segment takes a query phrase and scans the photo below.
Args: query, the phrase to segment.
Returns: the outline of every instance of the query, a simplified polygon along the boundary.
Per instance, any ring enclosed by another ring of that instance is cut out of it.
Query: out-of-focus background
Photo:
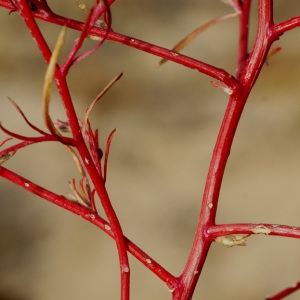
[[[212,86],[208,77],[170,62],[158,69],[159,58],[113,42],[106,42],[95,54],[74,66],[69,75],[70,90],[79,116],[83,116],[84,110],[104,86],[121,71],[125,74],[90,115],[94,128],[99,128],[101,143],[104,147],[108,134],[116,127],[117,132],[113,140],[108,169],[108,191],[127,236],[172,273],[179,275],[184,267],[195,232],[207,170],[216,138],[227,103],[226,95]],[[254,222],[279,223],[300,226],[300,159],[300,108],[299,99],[300,61],[300,28],[283,35],[272,47],[283,47],[264,67],[243,114],[225,174],[217,217],[218,223],[241,222]],[[105,299],[119,299],[119,284],[118,261],[114,242],[91,224],[1,179],[0,188],[0,300]],[[298,240],[264,236],[251,236],[246,247],[225,248],[217,243],[212,246],[193,299],[262,299],[300,280],[300,245]],[[7,10],[0,8],[0,120],[9,129],[25,135],[34,135],[9,102],[7,95],[14,99],[33,123],[44,128],[41,113],[41,92],[46,66],[34,42],[17,13],[8,14]],[[150,1],[120,0],[112,6],[114,30],[170,49],[182,38],[198,26],[218,16],[231,12],[232,8],[219,1],[204,1],[154,0]],[[18,152],[5,166],[58,193],[69,194],[68,180],[78,176],[72,159],[61,145],[53,143],[29,147]],[[183,50],[186,54],[223,68],[234,74],[236,64],[238,19],[230,19],[210,29]],[[132,258],[132,299],[170,299],[171,295],[163,283]],[[299,0],[275,1],[275,21],[281,21],[300,14]],[[84,16],[73,1],[53,1],[48,2],[57,13],[83,20]],[[54,90],[51,105],[52,119],[66,119],[58,95]],[[60,29],[56,26],[39,22],[52,48]],[[69,30],[63,56],[67,53],[79,33]],[[251,44],[256,31],[257,7],[253,0],[251,35]],[[288,299],[299,299],[299,291]],[[86,47],[92,47],[95,42],[87,41]]]

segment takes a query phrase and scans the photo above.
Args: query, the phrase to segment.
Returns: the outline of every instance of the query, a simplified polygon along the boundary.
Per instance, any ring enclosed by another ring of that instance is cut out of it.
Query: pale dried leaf
[[[89,115],[95,105],[103,96],[113,85],[116,81],[117,81],[122,77],[123,73],[120,73],[110,81],[107,85],[96,97],[89,106],[86,111],[85,114],[82,131],[85,132],[87,124],[87,121],[89,117]]]
[[[205,31],[212,26],[220,22],[237,16],[239,14],[237,13],[232,13],[214,19],[204,24],[197,28],[189,34],[183,39],[173,47],[171,51],[178,53],[187,45],[197,37],[197,36]],[[169,60],[164,58],[165,59],[160,60],[159,65],[160,66]]]
[[[64,26],[61,31],[58,38],[48,65],[45,76],[43,90],[43,115],[45,123],[47,127],[50,131],[51,133],[55,133],[57,135],[61,135],[55,127],[49,113],[49,106],[51,95],[52,82],[53,82],[56,66],[60,52],[64,43],[65,38],[66,34],[66,27]]]

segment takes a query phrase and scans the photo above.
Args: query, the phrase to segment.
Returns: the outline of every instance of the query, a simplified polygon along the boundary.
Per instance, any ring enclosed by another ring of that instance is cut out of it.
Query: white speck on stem
[[[111,229],[111,228],[108,224],[104,224],[106,225],[104,226],[107,231],[110,231]]]
[[[86,157],[85,159],[85,163],[88,164],[89,164],[89,161]]]
[[[94,220],[96,218],[94,214],[91,214],[89,215],[92,220]]]
[[[26,182],[27,183],[24,183],[25,188],[26,187],[29,187],[30,185],[30,184]]]
[[[124,266],[126,267],[122,267],[122,272],[124,272],[128,273],[130,270],[128,266]]]
[[[145,261],[149,264],[153,263],[152,262],[151,259],[147,258]]]
[[[259,225],[253,228],[252,229],[251,231],[256,234],[262,234],[269,235],[271,232],[271,230],[265,226],[263,225]]]
[[[208,203],[208,208],[212,209],[211,208],[213,207],[213,203],[211,202]]]
[[[228,94],[228,95],[232,95],[233,94],[233,90],[227,87],[224,87],[224,92]]]
[[[166,284],[167,289],[172,293],[175,289],[175,287],[170,287],[167,285]]]

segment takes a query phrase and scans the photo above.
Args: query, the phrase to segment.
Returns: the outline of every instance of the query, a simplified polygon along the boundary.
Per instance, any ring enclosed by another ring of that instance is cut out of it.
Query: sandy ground
[[[213,147],[227,102],[225,94],[210,85],[210,78],[170,62],[157,69],[158,58],[108,41],[97,53],[74,67],[69,76],[70,89],[80,117],[86,107],[104,86],[119,72],[125,72],[123,77],[96,108],[91,117],[94,128],[98,127],[102,146],[111,131],[116,128],[117,132],[113,141],[108,170],[108,191],[127,236],[175,275],[179,275],[183,268],[191,245],[197,221],[205,179]],[[299,30],[294,30],[280,39],[274,46],[283,48],[264,68],[245,109],[232,150],[221,193],[217,219],[218,223],[237,222],[261,222],[299,226],[300,122],[299,87],[300,72],[299,47]],[[0,299],[40,300],[65,299],[119,299],[119,281],[117,256],[113,241],[100,231],[81,219],[16,187],[2,179],[0,185]],[[195,294],[195,299],[260,299],[300,280],[300,241],[266,236],[256,236],[248,239],[247,247],[226,248],[213,243]],[[45,65],[34,43],[17,14],[8,15],[6,10],[0,9],[0,118],[5,126],[22,134],[32,134],[6,99],[11,96],[22,108],[31,121],[44,128],[41,113],[41,94]],[[181,1],[177,0],[153,1],[121,0],[113,5],[113,28],[117,31],[170,48],[190,31],[214,17],[230,12],[230,8],[218,1]],[[62,195],[69,192],[68,181],[76,175],[76,167],[61,145],[47,144],[21,150],[5,166]],[[237,20],[229,20],[205,33],[183,52],[234,73],[237,41]],[[132,300],[145,299],[171,299],[165,285],[132,258]],[[279,21],[300,13],[300,5],[297,0],[275,2],[275,18]],[[53,1],[57,11],[80,20],[84,17],[72,1]],[[53,118],[65,119],[57,93],[54,92],[51,108]],[[52,47],[59,30],[56,26],[40,23]],[[69,31],[65,51],[71,47],[77,33]],[[256,18],[256,9],[253,5],[253,25]],[[299,293],[288,299],[299,299]],[[251,30],[253,36],[256,29],[255,24]]]

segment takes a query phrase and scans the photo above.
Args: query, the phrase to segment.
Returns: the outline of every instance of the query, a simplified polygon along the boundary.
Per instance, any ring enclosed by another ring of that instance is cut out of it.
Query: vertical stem
[[[274,29],[273,18],[273,0],[258,0],[258,28],[256,37],[253,49],[250,54],[248,58],[246,66],[243,71],[240,77],[240,82],[247,90],[251,90],[258,76],[267,56],[269,50],[271,46],[275,39],[273,33]]]
[[[103,179],[100,177],[94,164],[91,156],[86,146],[80,129],[76,132],[77,125],[72,129],[72,121],[76,124],[78,119],[74,122],[76,114],[74,115],[69,115],[70,124],[73,135],[76,141],[76,147],[92,181],[99,197],[103,208],[115,237],[116,244],[117,246],[120,264],[121,280],[121,299],[125,300],[129,299],[130,273],[126,242],[122,229],[117,216],[112,206],[108,195],[105,186]],[[70,113],[74,108],[65,78],[57,75],[56,80],[57,87],[67,111]],[[70,105],[72,108],[71,110],[67,109]]]
[[[242,13],[247,15],[240,17],[240,24],[241,28],[240,35],[240,40],[241,44],[239,50],[238,73],[242,87],[238,89],[231,95],[215,146],[208,174],[204,192],[199,220],[195,237],[189,257],[183,272],[179,279],[177,288],[173,294],[173,300],[186,300],[191,299],[195,288],[203,267],[209,249],[212,241],[208,238],[207,231],[210,226],[215,225],[215,220],[221,186],[225,169],[237,127],[242,113],[252,87],[259,74],[271,44],[273,18],[272,11],[272,0],[259,0],[259,9],[258,16],[259,22],[257,35],[253,50],[247,61],[246,61],[248,37],[247,29],[249,20],[250,0],[244,2]]]
[[[249,18],[250,14],[251,2],[253,0],[246,0],[242,3],[241,8],[241,12],[239,16],[239,36],[238,55],[237,72],[236,76],[238,80],[244,68],[248,55],[248,50],[249,28]]]
[[[208,239],[207,230],[210,226],[215,224],[215,219],[217,208],[219,195],[224,172],[234,137],[248,94],[244,94],[241,90],[236,94],[231,96],[226,111],[217,140],[214,150],[208,174],[203,197],[199,221],[195,237],[189,257],[184,270],[179,279],[178,287],[173,294],[173,299],[179,300],[191,299],[193,293],[201,272],[210,246],[212,241]]]
[[[85,143],[74,107],[69,91],[65,76],[61,72],[60,68],[57,65],[55,73],[55,81],[63,102],[73,136],[76,142],[75,148],[76,147],[88,172],[100,199],[104,210],[109,222],[114,235],[118,252],[120,264],[121,284],[121,300],[129,300],[130,274],[129,263],[125,238],[123,234],[122,229],[116,214],[112,206],[105,187],[103,180],[99,175]],[[37,25],[26,0],[17,0],[19,11],[29,29],[33,37],[37,43],[47,63],[49,62],[51,56],[51,52]]]

